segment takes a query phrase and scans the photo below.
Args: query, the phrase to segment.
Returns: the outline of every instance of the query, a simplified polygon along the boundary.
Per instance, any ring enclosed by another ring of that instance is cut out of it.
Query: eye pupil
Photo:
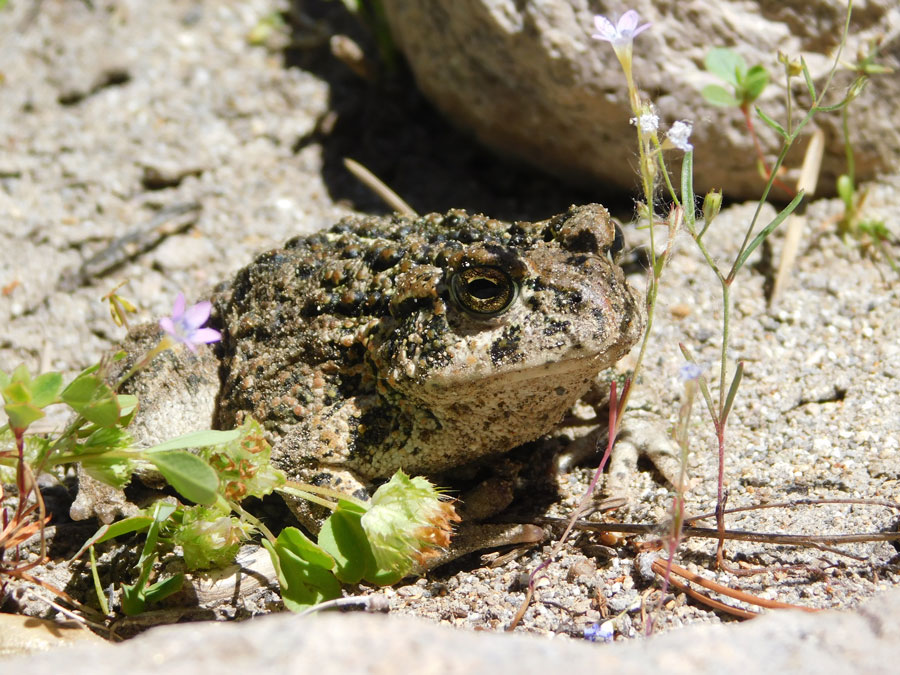
[[[501,294],[501,290],[496,282],[482,277],[468,281],[466,288],[468,294],[475,298],[483,300],[488,300],[496,297]]]
[[[517,295],[517,286],[506,272],[499,268],[491,266],[482,266],[478,267],[469,267],[458,271],[451,277],[450,286],[452,298],[461,309],[470,314],[487,317],[502,314],[511,306]]]

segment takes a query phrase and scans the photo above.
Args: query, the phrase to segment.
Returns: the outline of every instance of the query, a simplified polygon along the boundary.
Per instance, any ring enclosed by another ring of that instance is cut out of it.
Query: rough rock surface
[[[159,628],[119,646],[80,647],[6,661],[3,666],[11,672],[48,673],[64,672],[70,675],[102,675],[125,672],[135,675],[153,675],[163,669],[171,675],[217,675],[222,672],[305,673],[333,674],[414,672],[459,675],[480,672],[515,675],[538,675],[559,670],[563,663],[567,673],[614,672],[618,674],[661,672],[725,675],[761,672],[863,672],[878,675],[895,672],[896,646],[900,633],[900,591],[895,590],[849,613],[828,612],[817,616],[790,611],[767,616],[741,626],[706,626],[685,634],[670,634],[624,645],[581,645],[564,639],[548,640],[509,635],[455,631],[406,618],[325,615],[304,618],[284,615],[230,625],[199,623]]]
[[[763,64],[774,80],[757,103],[775,120],[786,120],[783,69],[776,59],[777,51],[806,59],[815,82],[821,87],[831,66],[843,26],[846,4],[837,0],[737,1],[630,0],[599,3],[582,0],[553,0],[523,3],[509,0],[383,0],[395,40],[407,58],[420,88],[450,119],[489,146],[551,172],[563,174],[587,184],[612,184],[632,190],[636,180],[624,163],[634,164],[634,138],[624,76],[609,44],[591,39],[594,13],[615,17],[632,7],[653,27],[635,39],[634,70],[637,84],[656,105],[665,127],[679,119],[693,120],[695,186],[702,191],[717,187],[736,198],[753,198],[761,188],[752,142],[739,109],[711,107],[699,94],[704,85],[720,82],[704,69],[704,59],[711,46],[733,47],[750,65]],[[900,166],[900,134],[893,118],[900,103],[900,80],[895,73],[877,78],[853,106],[851,123],[859,177],[868,177]],[[885,40],[880,61],[896,70],[900,62],[900,8],[894,0],[872,0],[855,4],[844,60],[856,61],[858,49],[877,37]],[[835,178],[846,170],[838,112],[816,118],[826,136],[826,153],[819,193],[833,192]],[[758,119],[756,125],[769,163],[778,151],[781,139]],[[846,71],[836,76],[832,102],[839,99],[852,77]],[[794,81],[794,93],[805,103],[805,88],[800,77]],[[794,166],[799,166],[799,153],[793,153]]]

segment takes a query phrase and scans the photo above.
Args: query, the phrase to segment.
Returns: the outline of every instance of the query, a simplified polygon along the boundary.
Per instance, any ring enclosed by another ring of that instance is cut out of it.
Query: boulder
[[[703,68],[706,55],[712,47],[729,47],[741,54],[749,65],[762,64],[773,79],[757,102],[771,118],[786,123],[783,67],[777,61],[777,51],[805,59],[818,87],[825,83],[841,38],[847,4],[840,0],[639,0],[598,3],[581,0],[382,0],[395,42],[408,60],[419,87],[448,118],[496,150],[587,186],[614,186],[631,190],[637,186],[635,136],[623,73],[609,44],[592,39],[594,13],[601,10],[613,20],[632,7],[653,26],[634,40],[634,73],[639,87],[657,105],[663,130],[676,120],[693,120],[695,186],[700,192],[717,186],[734,198],[757,198],[764,183],[758,172],[753,144],[740,109],[711,106],[699,93],[705,85],[722,82]],[[900,77],[895,73],[875,77],[851,108],[851,131],[859,180],[900,168],[900,131],[895,118],[900,105]],[[870,0],[855,3],[843,61],[854,61],[872,40],[885,39],[879,62],[897,69],[900,64],[900,5],[894,0]],[[826,146],[819,193],[833,193],[835,178],[846,171],[840,113],[827,113],[814,119],[825,134]],[[780,137],[757,118],[755,122],[768,163],[780,149]],[[847,69],[838,70],[827,103],[839,100],[854,77]],[[793,80],[795,122],[808,99],[802,77]],[[812,127],[808,126],[789,160],[789,166],[798,168]]]

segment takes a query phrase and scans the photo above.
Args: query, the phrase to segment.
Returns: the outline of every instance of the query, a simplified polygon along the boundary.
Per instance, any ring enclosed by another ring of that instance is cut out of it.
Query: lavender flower
[[[629,10],[620,17],[615,25],[607,18],[599,15],[594,17],[594,24],[597,32],[592,35],[592,38],[609,42],[617,51],[621,48],[630,46],[635,37],[650,27],[650,22],[638,26],[640,18],[636,10]]]
[[[701,376],[703,371],[699,365],[690,362],[682,365],[679,370],[679,377],[682,381],[697,380]]]
[[[174,303],[172,315],[159,319],[159,325],[167,334],[168,338],[184,344],[194,353],[198,344],[206,344],[219,341],[221,337],[219,331],[209,328],[202,328],[209,318],[212,306],[209,301],[202,301],[186,309],[186,302],[183,293],[179,293]]]
[[[583,633],[586,640],[593,642],[611,642],[614,637],[614,629],[612,621],[606,621],[600,625],[596,623],[588,627],[585,627]]]

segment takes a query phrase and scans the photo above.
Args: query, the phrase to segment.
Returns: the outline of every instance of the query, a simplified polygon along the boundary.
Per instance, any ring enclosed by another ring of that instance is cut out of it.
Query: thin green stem
[[[655,137],[653,141],[655,148],[655,153],[660,170],[662,176],[673,202],[676,206],[681,207],[682,205],[673,186],[662,155],[661,146]]]
[[[341,500],[348,501],[368,510],[370,505],[368,502],[354,498],[346,493],[329,487],[320,486],[292,481],[288,481],[285,485],[276,489],[276,491],[299,497],[333,510],[337,507],[337,501]],[[325,498],[330,498],[334,501],[332,501]]]
[[[847,174],[851,183],[855,188],[855,159],[853,149],[850,140],[849,115],[849,107],[845,107],[841,109],[842,123],[842,130],[843,134],[847,169]]]
[[[728,284],[732,282],[737,271],[737,264],[750,240],[762,209],[774,183],[779,170],[783,164],[787,154],[803,129],[819,111],[822,102],[830,86],[839,63],[841,54],[846,44],[852,10],[852,0],[848,4],[841,41],[825,83],[804,117],[797,126],[784,141],[778,157],[771,169],[769,177],[752,219],[733,265],[727,277]]]
[[[174,346],[174,341],[167,335],[162,338],[158,344],[136,363],[118,380],[113,388],[114,391],[118,391],[122,384],[132,377],[135,373],[147,366],[155,357],[164,351]]]
[[[277,539],[269,529],[256,517],[242,508],[239,503],[231,501],[227,501],[228,506],[236,513],[240,516],[241,519],[249,523],[263,534],[272,544],[276,543]]]

